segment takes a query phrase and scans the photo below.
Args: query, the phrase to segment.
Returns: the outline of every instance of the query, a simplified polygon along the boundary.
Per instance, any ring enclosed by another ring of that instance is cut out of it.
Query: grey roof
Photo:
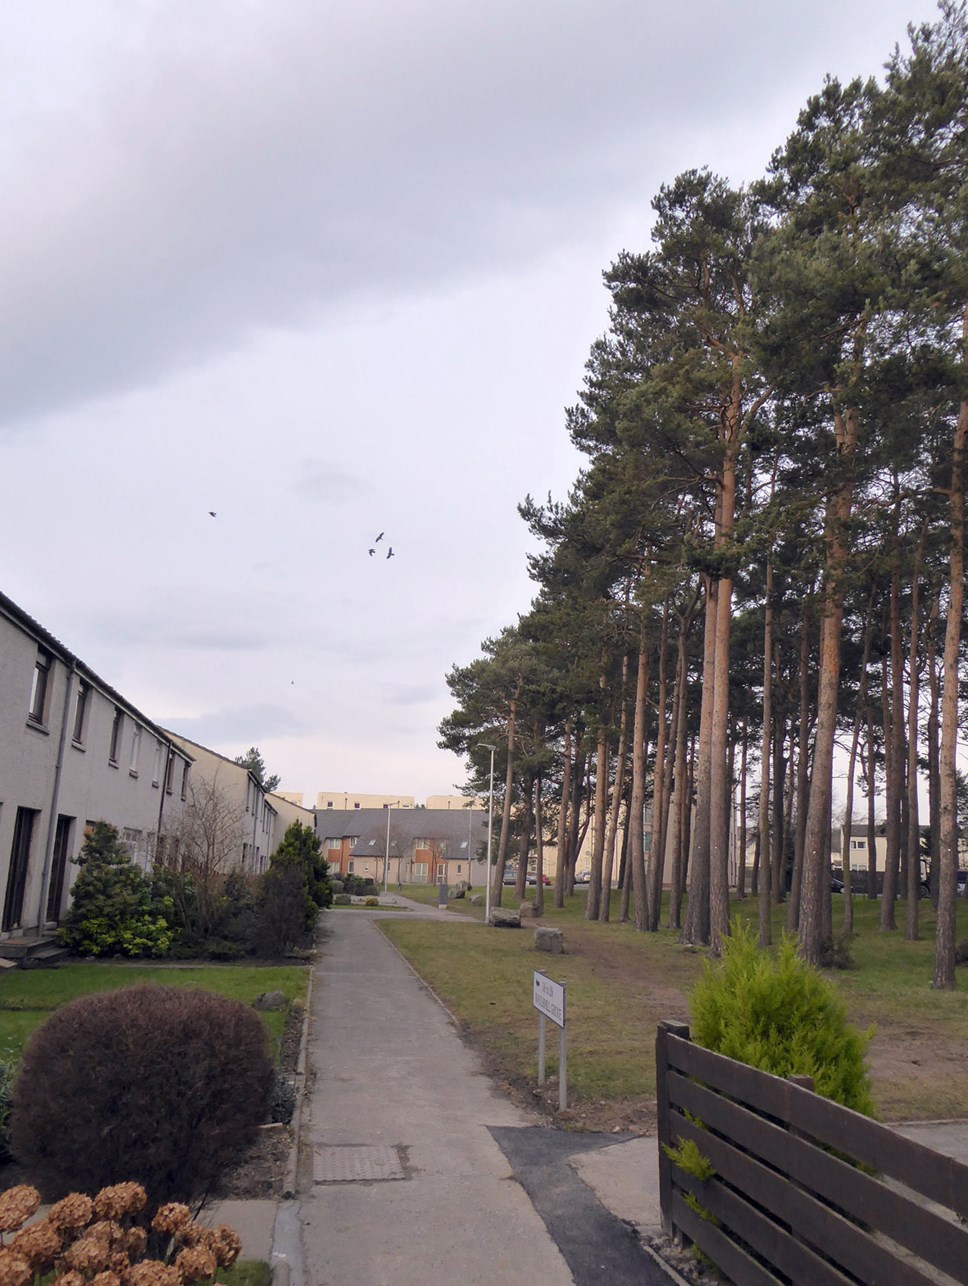
[[[192,755],[183,748],[173,743],[169,734],[146,715],[126,697],[109,684],[50,632],[5,594],[0,590],[0,612],[39,643],[68,667],[73,666],[78,674],[92,684],[117,705],[132,715],[150,732],[162,740],[183,759],[193,763]]]
[[[352,852],[361,856],[384,856],[389,812],[390,857],[409,853],[415,838],[429,839],[442,845],[444,854],[449,859],[466,858],[469,825],[472,855],[476,858],[487,839],[487,812],[479,809],[370,809],[314,809],[316,833],[321,839],[333,837],[356,837]]]

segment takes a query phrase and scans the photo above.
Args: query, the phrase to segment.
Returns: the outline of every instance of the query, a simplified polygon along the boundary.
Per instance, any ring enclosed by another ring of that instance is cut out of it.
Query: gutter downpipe
[[[60,790],[73,685],[73,680],[77,670],[76,658],[72,658],[67,677],[62,720],[50,807],[49,817],[36,930],[35,935],[38,940],[43,937],[46,923],[46,909],[50,888],[52,861],[56,830]]]

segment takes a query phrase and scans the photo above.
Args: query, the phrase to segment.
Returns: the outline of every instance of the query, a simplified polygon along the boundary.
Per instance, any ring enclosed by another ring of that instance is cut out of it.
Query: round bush
[[[13,1088],[12,1149],[28,1178],[52,1201],[73,1190],[92,1192],[118,1182],[136,1180],[143,1184],[153,1206],[173,1200],[191,1202],[205,1196],[220,1173],[254,1138],[258,1126],[266,1117],[274,1075],[265,1028],[256,1013],[240,1002],[189,988],[142,985],[80,998],[61,1007],[28,1041]]]
[[[376,897],[366,897],[364,905],[368,907],[379,907],[379,899]]]
[[[725,944],[722,962],[707,965],[690,998],[692,1038],[697,1044],[783,1078],[796,1074],[812,1076],[817,1093],[867,1115],[875,1114],[864,1057],[871,1034],[858,1031],[848,1023],[845,1007],[834,987],[797,955],[795,939],[785,938],[774,954],[759,949],[751,931],[737,927]]]
[[[352,901],[351,896],[347,893],[341,893],[334,896],[334,903],[338,905],[350,905]]]

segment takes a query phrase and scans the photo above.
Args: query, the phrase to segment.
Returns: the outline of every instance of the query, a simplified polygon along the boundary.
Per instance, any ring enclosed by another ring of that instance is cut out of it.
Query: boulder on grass
[[[543,911],[532,901],[528,900],[521,903],[520,908],[520,914],[522,919],[537,919],[541,917]]]
[[[270,1011],[288,1008],[289,1002],[285,994],[281,991],[276,990],[260,994],[252,1003],[252,1007],[258,1010]]]
[[[489,923],[493,927],[516,928],[521,928],[521,916],[519,911],[515,911],[503,908],[495,908],[490,912]]]
[[[550,927],[536,927],[535,932],[534,943],[535,949],[557,955],[564,952],[564,936],[561,929]]]
[[[470,904],[476,907],[484,905],[485,901],[484,895],[478,894],[474,894],[469,899]]]

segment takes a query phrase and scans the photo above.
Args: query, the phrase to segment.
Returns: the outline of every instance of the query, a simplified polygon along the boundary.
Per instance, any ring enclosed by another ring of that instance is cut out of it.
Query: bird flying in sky
[[[375,539],[374,544],[380,542],[384,537],[385,532],[381,532]]]
[[[389,547],[387,555],[386,554],[387,559],[391,558],[396,555],[394,555],[393,547]]]
[[[215,511],[208,511],[210,516],[214,518],[217,516]]]

